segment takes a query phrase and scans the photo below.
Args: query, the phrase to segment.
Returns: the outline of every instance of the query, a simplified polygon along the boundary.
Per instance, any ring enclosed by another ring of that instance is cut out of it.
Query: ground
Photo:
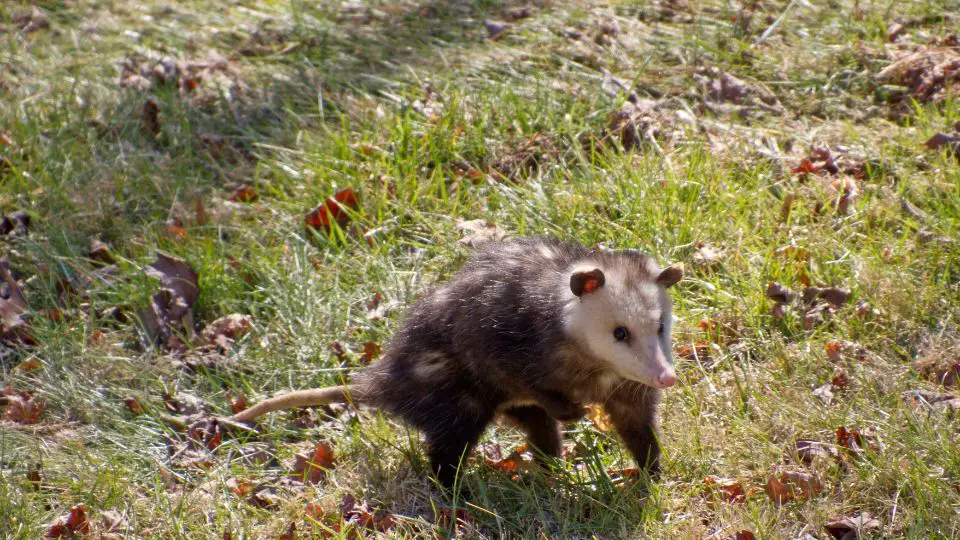
[[[843,536],[954,537],[960,534],[960,398],[960,170],[957,2],[655,1],[374,1],[366,2],[16,0],[0,5],[0,248],[5,255],[0,301],[4,419],[0,420],[0,533],[11,538],[80,534],[168,537],[278,538],[368,535],[502,537],[826,538]],[[679,381],[662,402],[664,474],[652,484],[629,473],[632,464],[601,414],[567,427],[567,454],[547,472],[529,468],[517,431],[496,425],[463,471],[460,493],[445,496],[430,482],[418,434],[375,412],[342,409],[272,414],[253,433],[211,424],[209,418],[276,392],[338,383],[375,358],[411,301],[468,257],[471,234],[548,234],[590,245],[647,250],[663,263],[685,262],[688,278],[671,291],[678,318],[674,339]]]

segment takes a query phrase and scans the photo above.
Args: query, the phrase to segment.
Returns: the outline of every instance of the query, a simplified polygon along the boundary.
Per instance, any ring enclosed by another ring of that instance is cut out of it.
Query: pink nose
[[[656,380],[656,383],[659,388],[667,388],[672,386],[676,383],[677,379],[675,372],[671,370],[660,373]]]

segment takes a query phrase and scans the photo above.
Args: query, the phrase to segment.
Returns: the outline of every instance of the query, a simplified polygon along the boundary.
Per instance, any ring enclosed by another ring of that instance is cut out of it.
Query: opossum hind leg
[[[461,464],[465,463],[470,453],[482,434],[485,428],[492,418],[492,414],[480,416],[460,416],[453,421],[431,427],[424,430],[427,448],[427,455],[431,463],[432,470],[439,481],[445,488],[449,489],[453,488]]]

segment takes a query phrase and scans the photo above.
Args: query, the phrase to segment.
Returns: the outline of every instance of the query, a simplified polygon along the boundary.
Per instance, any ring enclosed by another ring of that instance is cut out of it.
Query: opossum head
[[[569,289],[564,314],[564,332],[594,358],[621,377],[659,388],[671,387],[677,381],[672,361],[670,332],[673,318],[671,303],[666,289],[683,279],[683,266],[679,263],[661,270],[651,258],[634,253],[622,255],[606,255],[579,262],[568,269]]]

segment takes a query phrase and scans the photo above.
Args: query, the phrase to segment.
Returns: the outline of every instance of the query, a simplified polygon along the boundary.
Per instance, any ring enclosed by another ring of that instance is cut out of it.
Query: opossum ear
[[[656,279],[657,284],[663,286],[664,288],[668,288],[677,283],[683,278],[684,271],[684,267],[683,263],[675,263],[660,272]]]
[[[571,290],[576,296],[580,297],[584,294],[588,294],[594,292],[605,284],[605,277],[602,271],[597,268],[587,271],[579,271],[572,274],[570,278],[570,286]]]

